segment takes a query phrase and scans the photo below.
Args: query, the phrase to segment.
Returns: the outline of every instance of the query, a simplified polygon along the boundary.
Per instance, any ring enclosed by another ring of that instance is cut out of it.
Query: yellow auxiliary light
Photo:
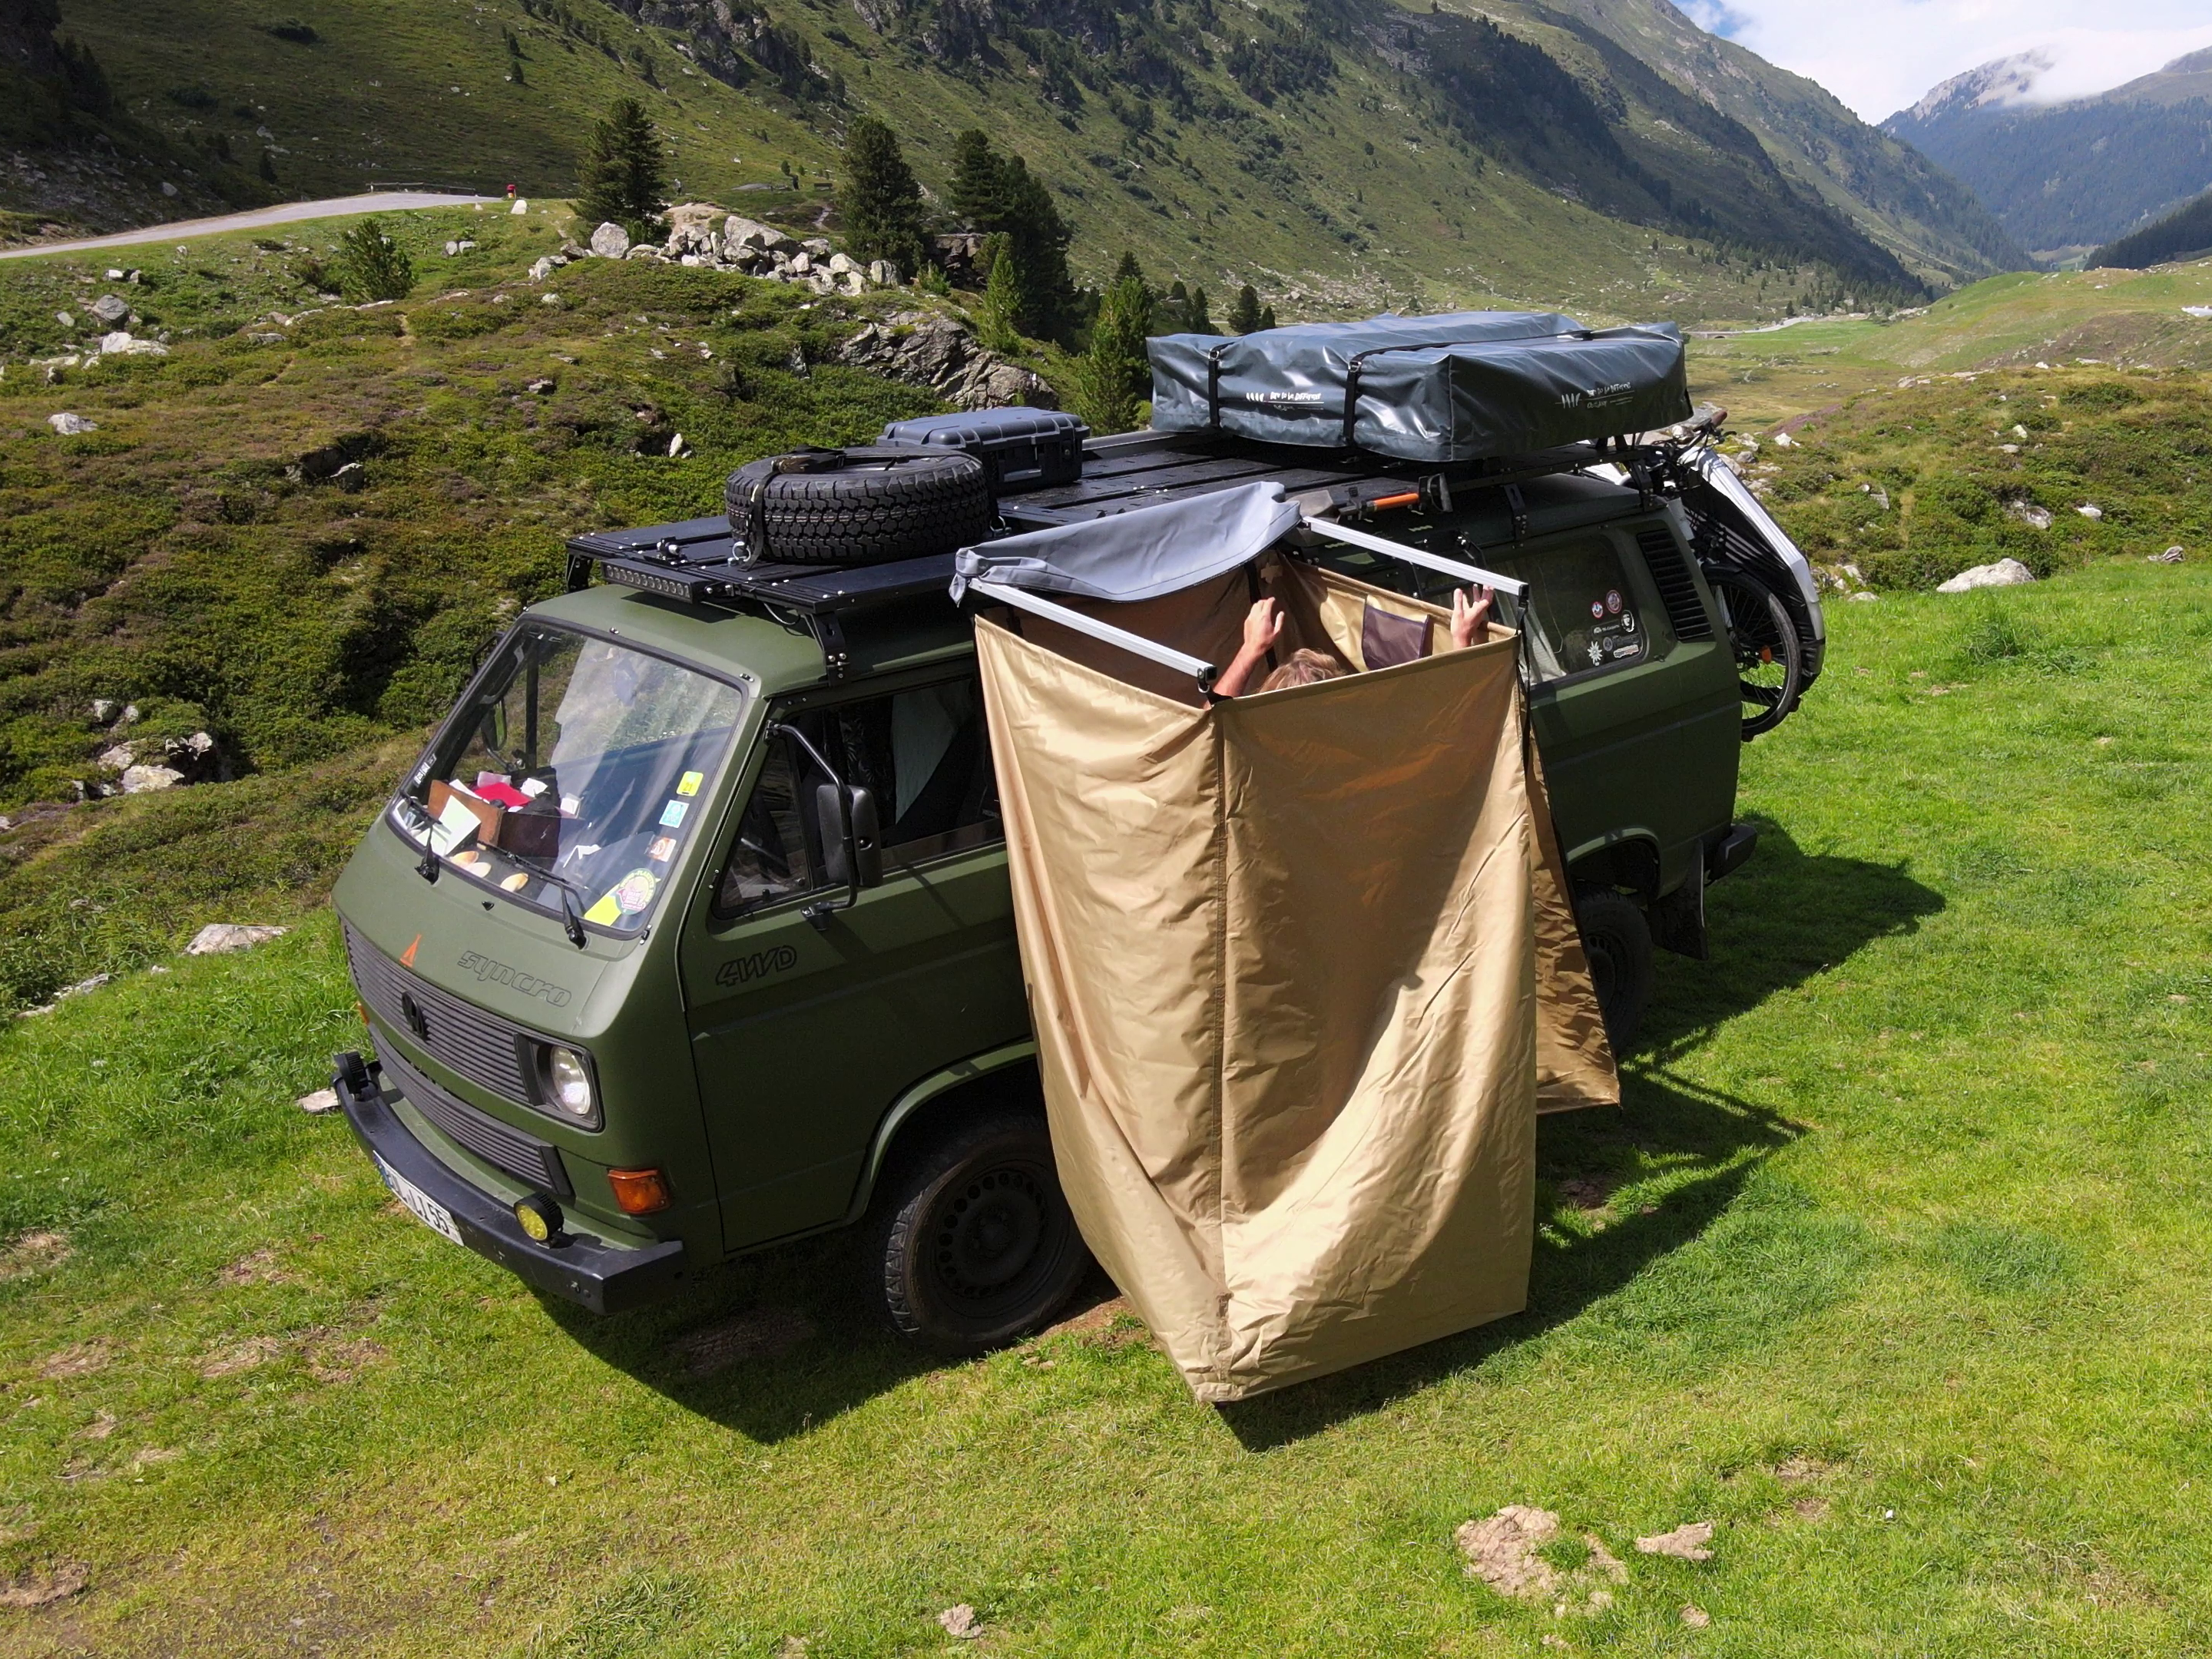
[[[562,1233],[564,1218],[557,1202],[543,1194],[534,1194],[516,1201],[512,1210],[524,1233],[535,1243],[550,1243]]]

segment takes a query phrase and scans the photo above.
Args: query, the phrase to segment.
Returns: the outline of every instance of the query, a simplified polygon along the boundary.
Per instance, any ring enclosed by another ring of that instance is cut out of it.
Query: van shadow
[[[1803,852],[1780,827],[1764,823],[1756,857],[1707,895],[1714,959],[1703,963],[1662,954],[1654,1001],[1626,1059],[1623,1108],[1547,1116],[1539,1125],[1536,1245],[1527,1310],[1506,1320],[1220,1411],[1221,1419],[1248,1449],[1277,1447],[1377,1409],[1565,1322],[1626,1285],[1650,1264],[1695,1238],[1729,1207],[1763,1160],[1806,1132],[1780,1102],[1722,1094],[1670,1074],[1673,1065],[1700,1047],[1718,1024],[1842,962],[1878,938],[1913,931],[1943,900],[1896,867]],[[804,1240],[708,1270],[665,1304],[603,1319],[550,1297],[540,1297],[550,1318],[588,1351],[680,1406],[763,1445],[804,1433],[948,1361],[898,1341],[884,1330],[865,1293],[866,1241],[860,1230]],[[1607,1201],[1613,1186],[1632,1169],[1656,1162],[1702,1171],[1651,1206],[1617,1214]],[[1113,1291],[1101,1274],[1084,1295],[1095,1303]]]

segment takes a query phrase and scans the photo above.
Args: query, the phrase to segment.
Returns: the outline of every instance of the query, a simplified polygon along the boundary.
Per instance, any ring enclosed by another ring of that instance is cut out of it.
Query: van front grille
[[[1682,550],[1670,529],[1654,526],[1638,532],[1636,539],[1678,639],[1687,641],[1710,640],[1714,633]]]
[[[562,1197],[572,1197],[574,1190],[555,1146],[495,1119],[441,1088],[409,1065],[392,1043],[380,1043],[380,1064],[406,1099],[448,1136],[487,1162],[534,1187]]]
[[[395,963],[360,936],[349,923],[343,932],[353,981],[363,1001],[392,1031],[407,1034],[420,1048],[456,1073],[505,1100],[528,1106],[533,1096],[525,1068],[526,1036],[521,1029],[434,987]]]

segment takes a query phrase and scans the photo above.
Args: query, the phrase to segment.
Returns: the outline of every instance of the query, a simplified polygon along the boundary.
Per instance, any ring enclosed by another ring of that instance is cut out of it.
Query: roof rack
[[[684,603],[734,611],[756,611],[811,634],[823,650],[830,678],[841,678],[850,661],[843,617],[931,596],[945,600],[955,572],[952,554],[856,567],[733,562],[734,538],[726,518],[718,516],[639,529],[601,532],[573,538],[568,544],[567,586],[572,592],[586,586],[594,563],[607,581]]]

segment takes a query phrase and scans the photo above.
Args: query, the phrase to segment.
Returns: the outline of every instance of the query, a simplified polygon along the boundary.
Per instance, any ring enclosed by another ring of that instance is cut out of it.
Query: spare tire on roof
[[[884,447],[802,452],[750,463],[730,476],[725,496],[739,562],[748,563],[873,564],[947,553],[986,538],[995,513],[984,468],[974,457],[960,452]]]

